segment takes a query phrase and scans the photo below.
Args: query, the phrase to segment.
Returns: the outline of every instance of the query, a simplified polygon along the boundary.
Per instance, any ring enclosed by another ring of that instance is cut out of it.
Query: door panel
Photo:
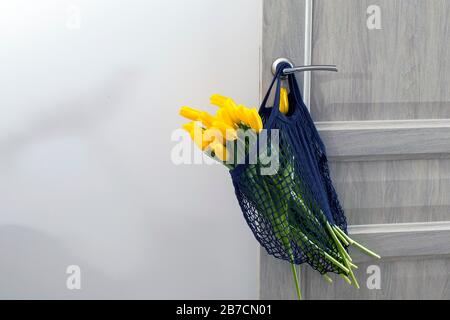
[[[361,285],[361,289],[358,290],[346,284],[342,285],[335,285],[344,281],[341,278],[333,276],[334,283],[330,284],[326,283],[320,276],[311,272],[307,273],[308,280],[306,290],[308,293],[308,299],[391,299],[394,297],[396,299],[450,299],[450,288],[448,284],[448,271],[450,268],[450,258],[431,258],[427,257],[419,258],[418,257],[397,259],[394,261],[384,260],[377,264],[383,272],[381,274],[380,289],[368,290],[366,284],[367,280],[367,276],[360,272],[356,272],[356,276]],[[366,270],[371,264],[371,262],[359,264],[360,270]]]
[[[450,118],[450,54],[450,2],[445,0],[436,0],[430,1],[413,0],[314,0],[313,22],[312,63],[336,63],[341,71],[333,76],[327,73],[312,73],[312,102],[311,111],[315,121],[357,120],[416,119]],[[378,5],[380,9],[381,29],[369,30],[367,26],[367,8],[371,5]]]
[[[330,166],[333,181],[349,222],[356,225],[365,224],[372,224],[418,222],[424,222],[450,220],[450,159],[424,159],[420,160],[398,160],[364,161],[332,162]]]
[[[308,299],[450,299],[450,288],[449,281],[450,259],[448,255],[450,251],[450,222],[426,223],[383,224],[368,226],[353,226],[348,229],[355,239],[364,243],[369,243],[372,248],[382,255],[382,260],[376,262],[354,250],[350,253],[359,267],[355,274],[361,286],[359,290],[351,287],[338,276],[333,277],[334,284],[326,284],[320,275],[306,267],[303,277],[306,295]],[[374,265],[379,268],[380,273],[379,288],[372,288],[375,284],[370,277]]]

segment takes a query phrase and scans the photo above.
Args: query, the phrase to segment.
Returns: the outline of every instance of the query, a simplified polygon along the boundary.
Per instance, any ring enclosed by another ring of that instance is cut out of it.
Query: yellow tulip
[[[288,94],[286,88],[281,88],[280,95],[280,101],[279,110],[284,114],[286,114],[288,112],[289,108]]]
[[[209,128],[212,124],[214,117],[208,113],[204,111],[202,111],[192,108],[185,106],[180,108],[180,115],[188,119],[195,121],[201,121],[206,128]]]
[[[211,145],[213,143],[219,143],[224,144],[225,142],[225,140],[222,133],[219,129],[215,127],[211,127],[211,128],[205,130],[204,133],[204,139],[210,141]]]
[[[261,118],[255,107],[251,109],[243,107],[239,112],[243,123],[253,129],[258,133],[261,131],[263,126]]]
[[[196,141],[195,139],[194,141],[201,150],[205,150],[213,141],[213,139],[208,139],[203,133],[201,136],[201,140]]]
[[[184,106],[180,108],[179,114],[184,117],[191,120],[195,121],[199,120],[200,114],[203,112],[197,109],[191,108],[187,106]]]
[[[244,105],[239,105],[237,108],[236,114],[239,119],[239,121],[243,123],[248,125],[249,121],[246,111],[246,107],[242,106]]]
[[[226,99],[227,98],[219,94],[213,94],[210,98],[210,103],[213,105],[220,107],[220,108],[224,107],[224,102]]]
[[[190,122],[190,123],[185,124],[181,127],[189,133],[191,137],[194,142],[201,150],[205,150],[208,145],[214,140],[211,138],[206,137],[204,133],[204,129],[199,126],[194,122]]]
[[[222,108],[218,110],[216,116],[216,120],[227,124],[229,126],[233,128],[236,128],[237,126],[235,122],[233,120],[227,108]]]
[[[248,120],[249,118],[251,128],[255,130],[255,132],[259,133],[262,130],[263,126],[262,120],[256,108],[251,108],[253,109],[249,109],[248,114]]]
[[[213,94],[210,98],[210,103],[217,106],[221,108],[226,107],[236,107],[236,105],[233,99],[230,98],[219,94]]]
[[[191,133],[191,130],[192,132],[195,124],[195,122],[190,122],[185,124],[184,125],[183,123],[182,128],[189,133]]]
[[[218,158],[224,161],[227,157],[226,146],[227,141],[233,141],[238,138],[236,129],[243,125],[253,129],[258,133],[262,130],[263,124],[258,112],[255,108],[248,108],[243,105],[237,106],[231,98],[216,94],[211,96],[211,103],[220,107],[215,116],[210,115],[209,113],[185,106],[180,109],[180,115],[194,121],[183,125],[183,127],[189,134],[198,147],[204,150],[209,146]],[[196,121],[201,121],[202,125]]]
[[[234,101],[234,100],[228,97],[217,94],[215,94],[211,96],[210,100],[211,104],[218,106],[222,109],[226,109],[228,114],[230,118],[233,122],[235,124],[239,124],[240,120],[238,114],[238,107]]]
[[[214,117],[208,113],[206,112],[201,112],[198,120],[200,120],[206,128],[210,128],[211,127],[214,120]]]
[[[237,106],[235,105],[227,105],[223,108],[219,110],[226,110],[227,113],[229,117],[235,126],[237,126],[239,123],[240,122],[238,117],[237,114]]]
[[[253,119],[250,109],[245,107],[244,109],[245,117],[246,121],[245,122],[246,125],[252,128],[254,126],[253,121]]]
[[[222,135],[226,140],[236,140],[237,138],[237,133],[235,129],[227,124],[227,123],[220,121],[214,121],[213,123],[213,127],[218,129]]]

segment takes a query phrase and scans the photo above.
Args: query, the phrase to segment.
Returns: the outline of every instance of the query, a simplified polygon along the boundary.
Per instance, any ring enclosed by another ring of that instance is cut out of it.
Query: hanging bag
[[[263,100],[259,111],[269,138],[275,129],[278,133],[278,148],[272,144],[267,149],[278,156],[279,165],[276,173],[271,175],[262,174],[263,163],[260,161],[255,164],[242,164],[230,171],[237,198],[245,219],[259,243],[267,250],[268,254],[295,264],[307,263],[322,274],[329,272],[341,273],[345,276],[353,276],[351,271],[352,263],[345,248],[350,244],[347,240],[347,226],[345,217],[330,179],[325,149],[302,98],[294,74],[288,75],[289,92],[289,110],[285,115],[279,111],[282,69],[289,66],[280,64],[266,95]],[[276,82],[274,106],[270,108],[266,107],[271,91]]]

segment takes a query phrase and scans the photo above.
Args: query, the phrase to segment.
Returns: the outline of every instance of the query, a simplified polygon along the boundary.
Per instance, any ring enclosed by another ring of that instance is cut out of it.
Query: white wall
[[[229,175],[221,166],[190,165],[176,166],[171,163],[171,133],[184,122],[178,115],[178,108],[185,104],[205,108],[211,94],[216,92],[233,96],[239,102],[254,106],[258,102],[260,22],[260,0],[181,0],[177,1],[45,0],[0,0],[0,298],[257,298],[257,244],[243,218],[235,198]],[[71,291],[66,288],[67,265],[80,265],[82,289]],[[78,9],[80,13],[79,26],[76,15]]]

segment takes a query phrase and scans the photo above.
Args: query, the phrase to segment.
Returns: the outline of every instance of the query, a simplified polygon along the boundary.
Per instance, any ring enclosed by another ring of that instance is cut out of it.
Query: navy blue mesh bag
[[[348,237],[346,220],[330,178],[325,148],[302,98],[297,82],[293,74],[288,76],[289,94],[289,110],[285,115],[279,111],[282,69],[289,65],[280,64],[266,95],[263,100],[259,111],[269,138],[274,130],[278,131],[278,147],[269,139],[267,150],[269,154],[278,156],[279,165],[275,174],[263,174],[264,164],[261,160],[254,164],[241,164],[230,171],[237,198],[245,218],[255,237],[269,254],[294,264],[308,263],[311,267],[325,275],[329,272],[341,274],[348,282],[358,286],[351,268],[356,268],[346,249],[351,243],[372,256],[378,256]],[[276,82],[274,107],[266,107],[270,94]]]

